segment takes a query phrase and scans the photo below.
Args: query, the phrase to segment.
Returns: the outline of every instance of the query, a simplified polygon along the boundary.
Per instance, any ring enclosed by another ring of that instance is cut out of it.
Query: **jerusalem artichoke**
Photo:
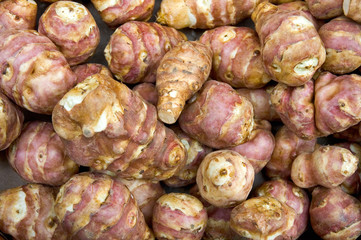
[[[330,19],[339,16],[343,14],[342,3],[343,5],[343,0],[306,0],[309,9],[313,16],[319,19]]]
[[[359,0],[343,0],[343,12],[345,16],[359,23],[361,23],[361,18],[360,14],[361,8],[361,1]]]
[[[113,77],[112,74],[109,69],[105,66],[101,64],[93,63],[86,63],[88,64],[83,64],[71,67],[73,71],[77,77],[77,83],[79,83],[86,79],[88,77],[97,73],[109,76],[109,77]]]
[[[145,100],[152,104],[152,105],[157,106],[158,98],[158,93],[156,88],[154,84],[152,83],[140,83],[142,84],[137,84],[132,90],[137,93]]]

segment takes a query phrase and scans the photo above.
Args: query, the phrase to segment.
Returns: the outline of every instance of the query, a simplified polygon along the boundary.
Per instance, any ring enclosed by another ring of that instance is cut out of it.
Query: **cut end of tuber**
[[[178,114],[177,116],[171,109],[163,109],[158,111],[158,116],[161,121],[168,124],[172,124],[176,122],[178,118]]]
[[[343,9],[345,16],[347,16],[349,12],[350,0],[344,0],[343,3]]]

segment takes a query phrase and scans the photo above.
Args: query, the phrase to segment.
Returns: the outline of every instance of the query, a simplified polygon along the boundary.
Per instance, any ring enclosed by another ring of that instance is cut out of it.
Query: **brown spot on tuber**
[[[219,173],[220,173],[221,177],[222,176],[228,175],[226,174],[228,173],[226,169],[221,169]]]

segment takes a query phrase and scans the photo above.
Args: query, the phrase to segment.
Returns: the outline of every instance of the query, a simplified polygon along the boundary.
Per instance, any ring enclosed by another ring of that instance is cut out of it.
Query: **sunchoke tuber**
[[[140,83],[142,84],[137,84],[132,90],[137,93],[145,100],[152,104],[152,105],[157,106],[158,98],[158,93],[156,87],[153,83]]]
[[[109,77],[113,77],[112,74],[109,69],[105,66],[101,64],[93,63],[86,63],[88,64],[83,64],[75,66],[72,67],[73,72],[76,74],[77,78],[77,83],[79,83],[86,79],[88,77],[97,73],[109,76]]]
[[[361,23],[361,17],[360,13],[361,9],[361,1],[359,0],[343,0],[343,12],[346,17],[350,18],[355,21],[359,23]]]
[[[319,19],[329,19],[342,15],[343,13],[342,4],[343,6],[343,0],[306,0],[309,9],[313,16]]]

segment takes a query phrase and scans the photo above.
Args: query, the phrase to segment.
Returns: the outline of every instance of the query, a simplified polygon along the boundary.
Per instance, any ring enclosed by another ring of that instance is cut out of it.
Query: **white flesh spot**
[[[318,59],[317,57],[314,57],[304,60],[298,64],[294,67],[294,72],[299,75],[305,76],[309,75],[313,73],[315,68],[317,67],[318,63]]]
[[[350,4],[350,0],[344,0],[343,3],[343,9],[345,16],[347,16],[349,12]]]
[[[88,14],[87,9],[81,4],[73,2],[72,3],[66,2],[59,2],[56,7],[55,10],[57,15],[65,22],[70,23],[74,23],[82,19],[83,18]]]

